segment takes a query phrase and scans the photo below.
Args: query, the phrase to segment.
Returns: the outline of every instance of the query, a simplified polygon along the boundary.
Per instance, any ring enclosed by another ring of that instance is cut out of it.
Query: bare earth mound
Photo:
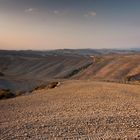
[[[4,100],[0,101],[0,139],[7,140],[24,140],[22,139],[36,140],[40,139],[43,140],[50,139],[54,140],[69,139],[93,140],[102,139],[132,139],[139,140],[140,138],[140,86],[136,85],[132,85],[109,83],[98,82],[84,81],[70,81],[64,83],[58,87],[53,89],[47,90],[41,90],[32,94],[27,96],[23,96],[12,99]]]

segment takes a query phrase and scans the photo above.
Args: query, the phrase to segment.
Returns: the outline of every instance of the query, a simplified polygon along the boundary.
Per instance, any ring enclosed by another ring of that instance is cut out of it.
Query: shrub
[[[57,87],[59,83],[60,82],[53,82],[49,84],[48,84],[47,88],[51,89]]]
[[[24,94],[26,92],[20,91],[16,91],[15,94],[15,96],[20,96]]]
[[[64,76],[64,78],[70,78],[75,75],[79,73],[81,71],[87,68],[91,65],[93,64],[91,63],[89,63],[85,65],[71,71],[68,75]]]
[[[15,94],[13,93],[8,89],[0,89],[0,99],[6,99],[15,97]]]
[[[129,83],[131,80],[131,76],[126,76],[125,78],[124,76],[123,83]]]
[[[59,84],[59,82],[51,82],[47,85],[41,85],[37,87],[33,90],[30,92],[34,92],[32,91],[36,90],[48,89],[52,89],[58,86]]]
[[[39,85],[41,86],[37,86],[34,90],[41,90],[47,87],[45,86],[47,85]]]

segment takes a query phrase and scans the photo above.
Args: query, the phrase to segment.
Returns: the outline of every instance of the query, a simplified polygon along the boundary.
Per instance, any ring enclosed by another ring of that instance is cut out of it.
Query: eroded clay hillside
[[[50,80],[54,80],[75,79],[85,79],[100,80],[120,82],[127,81],[135,81],[139,82],[140,78],[140,55],[138,54],[123,54],[125,55],[120,54],[102,55],[98,56],[94,55],[89,56],[63,55],[55,55],[39,56],[31,55],[31,56],[23,54],[23,56],[11,54],[13,55],[6,54],[8,55],[0,55],[0,88],[16,89],[28,91],[28,90],[32,89],[37,86],[43,84],[47,84]]]
[[[85,67],[85,68],[89,66],[92,62],[92,59],[88,57],[76,57],[66,56],[68,57],[62,56],[56,56],[38,57],[22,57],[10,56],[6,56],[4,57],[0,57],[0,71],[4,73],[5,75],[10,76],[15,76],[27,78],[43,79],[58,78],[63,78],[68,77],[73,74],[71,73],[75,70],[79,68],[79,69]]]
[[[21,56],[9,55],[9,54],[4,56],[0,56],[0,88],[2,88],[25,91],[30,90],[35,87],[42,84],[47,84],[48,81],[55,79],[61,79],[65,78],[67,79],[72,76],[79,72],[81,70],[86,68],[93,63],[91,58],[87,57],[75,56],[53,56],[55,55],[42,57],[40,56],[32,56],[34,57],[28,56]]]
[[[72,78],[83,79],[95,79],[110,80],[121,81],[126,79],[127,80],[133,81],[138,80],[140,79],[140,55],[136,55],[132,54],[134,55],[113,55],[97,57],[93,58],[93,64],[86,69],[80,72]]]

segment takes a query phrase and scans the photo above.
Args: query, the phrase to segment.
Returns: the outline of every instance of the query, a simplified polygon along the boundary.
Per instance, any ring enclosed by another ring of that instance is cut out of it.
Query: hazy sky
[[[72,48],[136,48],[140,48],[140,0],[0,0],[0,49],[49,49]]]

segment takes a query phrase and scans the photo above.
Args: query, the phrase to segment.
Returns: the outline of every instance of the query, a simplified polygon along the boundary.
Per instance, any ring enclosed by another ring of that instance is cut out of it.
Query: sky
[[[62,49],[67,48],[71,49],[86,48],[100,49],[101,48],[115,48],[119,49],[134,48],[140,48],[140,0],[0,0],[0,49],[17,50],[39,50]]]

